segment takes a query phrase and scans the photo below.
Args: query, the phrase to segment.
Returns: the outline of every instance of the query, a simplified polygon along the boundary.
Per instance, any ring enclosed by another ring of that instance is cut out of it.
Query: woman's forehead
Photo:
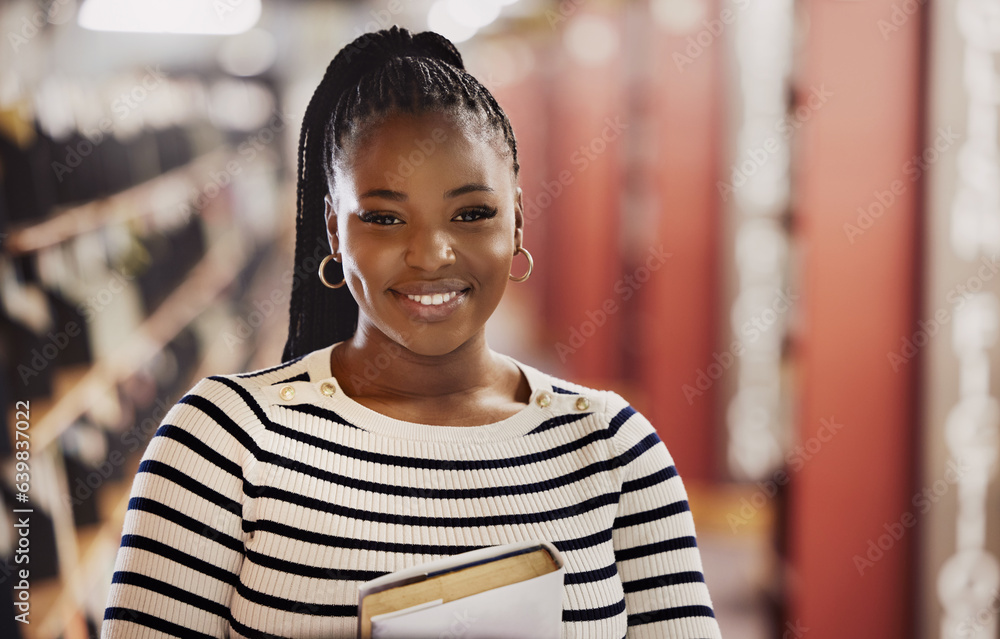
[[[450,111],[429,111],[417,113],[405,112],[392,112],[371,118],[370,122],[361,124],[356,135],[352,151],[366,153],[375,145],[409,146],[415,151],[430,153],[433,149],[447,141],[455,143],[468,143],[490,141],[494,135],[482,118],[470,113],[455,112]]]
[[[477,119],[457,118],[438,111],[418,114],[408,113],[392,114],[373,124],[363,137],[359,138],[346,162],[338,163],[341,176],[352,175],[355,180],[369,181],[384,178],[389,181],[403,181],[419,173],[424,177],[442,172],[469,179],[475,178],[482,181],[500,179],[511,171],[510,160],[503,155],[495,142],[495,135],[488,127],[478,126]]]

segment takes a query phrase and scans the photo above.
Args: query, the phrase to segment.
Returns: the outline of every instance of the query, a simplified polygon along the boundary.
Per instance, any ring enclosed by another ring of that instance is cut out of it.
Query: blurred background
[[[0,3],[0,398],[1,578],[4,590],[0,636],[45,639],[98,636],[132,478],[143,450],[169,408],[201,377],[277,365],[286,338],[294,227],[296,151],[303,110],[332,56],[359,33],[395,25],[446,34],[508,112],[518,140],[526,217],[525,246],[535,255],[535,272],[525,284],[512,284],[488,328],[492,347],[563,378],[620,392],[655,424],[688,488],[715,611],[726,638],[998,638],[1000,503],[995,473],[1000,434],[996,365],[1000,365],[1000,138],[1000,0],[459,0],[19,0]]]

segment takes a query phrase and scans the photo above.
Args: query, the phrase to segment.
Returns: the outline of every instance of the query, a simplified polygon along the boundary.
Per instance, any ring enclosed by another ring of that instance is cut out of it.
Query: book
[[[548,541],[531,540],[475,550],[404,569],[364,583],[359,588],[358,639],[559,639],[561,630],[565,566],[560,552]]]

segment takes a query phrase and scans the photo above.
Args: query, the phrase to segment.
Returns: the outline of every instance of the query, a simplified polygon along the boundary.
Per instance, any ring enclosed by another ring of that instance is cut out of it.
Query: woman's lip
[[[415,320],[431,322],[442,321],[448,318],[463,304],[469,289],[459,290],[453,299],[436,305],[425,305],[418,301],[412,300],[406,295],[395,290],[391,291],[394,297],[405,313]]]
[[[392,291],[406,295],[425,295],[444,294],[452,292],[463,292],[469,288],[469,283],[456,279],[442,279],[444,280],[422,281],[416,281],[405,283],[399,283],[391,287]]]

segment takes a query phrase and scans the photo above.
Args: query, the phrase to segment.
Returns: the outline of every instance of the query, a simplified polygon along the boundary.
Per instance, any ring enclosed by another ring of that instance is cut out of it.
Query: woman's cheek
[[[494,243],[488,246],[484,246],[476,253],[474,270],[486,279],[497,280],[506,279],[510,262],[510,258],[507,252],[507,248],[502,245]]]
[[[484,242],[480,249],[482,255],[487,256],[491,262],[504,261],[513,255],[514,249],[513,237],[499,236],[493,236]]]

